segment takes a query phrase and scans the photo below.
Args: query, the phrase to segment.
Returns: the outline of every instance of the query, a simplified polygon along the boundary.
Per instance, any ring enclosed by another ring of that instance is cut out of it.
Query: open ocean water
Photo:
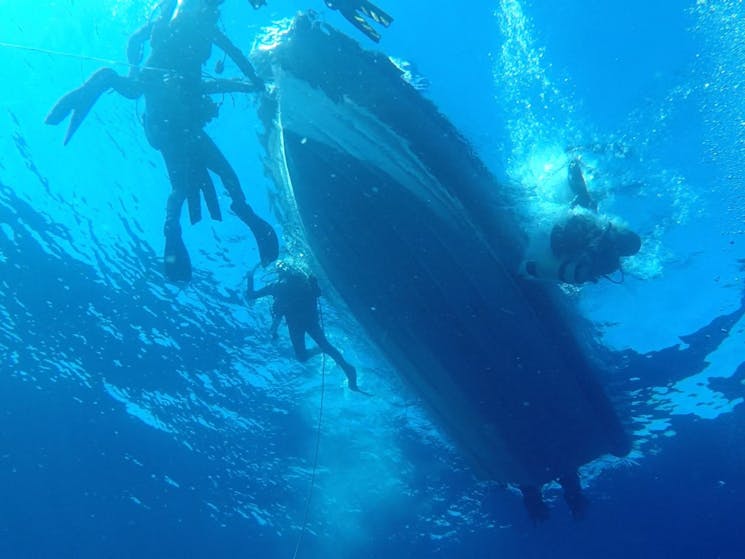
[[[395,19],[376,46],[320,0],[271,0],[259,11],[243,0],[225,0],[222,28],[245,53],[277,22],[308,9],[364,45],[407,63],[423,92],[461,131],[498,179],[521,188],[537,224],[553,209],[570,154],[581,154],[590,187],[605,214],[621,218],[644,237],[643,250],[628,262],[623,283],[598,282],[571,294],[572,301],[593,324],[603,347],[601,379],[633,436],[633,452],[624,459],[600,458],[580,471],[591,506],[585,519],[572,521],[556,487],[546,488],[552,518],[535,527],[514,490],[477,480],[467,463],[343,308],[322,300],[328,335],[359,368],[360,382],[375,398],[352,394],[337,366],[317,358],[303,365],[294,360],[285,330],[272,342],[268,301],[246,305],[243,294],[246,273],[259,260],[252,237],[228,210],[228,196],[220,193],[225,219],[183,228],[196,273],[188,287],[171,284],[161,275],[163,211],[170,186],[160,154],[149,146],[140,123],[144,103],[105,93],[67,146],[62,145],[65,124],[49,127],[43,120],[57,99],[102,65],[124,65],[127,39],[154,11],[153,0],[0,0],[0,558],[408,558],[412,557],[627,558],[739,558],[745,554],[745,304],[743,298],[745,264],[745,4],[735,0],[630,0],[626,2],[496,0],[379,2]],[[256,99],[249,94],[220,97],[220,115],[207,128],[236,170],[252,207],[261,215],[272,216],[271,184],[265,174]],[[315,459],[323,369],[326,373],[318,455]],[[218,52],[205,69],[213,75]],[[228,62],[225,76],[238,75]]]

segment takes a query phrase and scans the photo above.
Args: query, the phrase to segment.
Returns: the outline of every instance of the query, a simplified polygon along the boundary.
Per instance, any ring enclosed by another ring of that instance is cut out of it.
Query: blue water
[[[741,558],[745,542],[740,511],[745,500],[745,321],[743,308],[745,101],[745,6],[734,0],[602,3],[579,0],[556,1],[380,2],[396,19],[377,48],[318,0],[273,0],[258,12],[242,1],[228,0],[222,14],[225,30],[245,52],[265,25],[309,7],[365,45],[409,62],[430,85],[424,92],[465,135],[497,176],[523,189],[537,222],[551,211],[569,146],[579,146],[604,213],[624,219],[645,237],[643,251],[629,263],[625,283],[589,285],[571,296],[603,341],[603,382],[634,434],[634,451],[626,460],[598,460],[581,471],[592,508],[582,522],[572,521],[556,488],[548,488],[552,519],[535,528],[513,491],[477,481],[471,470],[343,309],[324,304],[328,334],[360,368],[360,383],[377,396],[366,400],[347,391],[341,371],[328,363],[315,482],[306,518],[321,395],[322,361],[294,362],[286,335],[272,343],[268,301],[246,306],[241,295],[245,273],[259,259],[252,240],[234,216],[184,229],[196,275],[186,290],[167,283],[161,275],[163,209],[169,187],[160,155],[148,146],[139,121],[142,105],[105,94],[67,147],[62,147],[63,129],[42,123],[54,101],[107,61],[122,61],[128,35],[147,19],[154,2],[143,0],[61,0],[55,3],[7,2],[0,4],[0,285],[0,557],[156,557],[292,557],[302,531],[297,557],[696,557]],[[254,99],[227,96],[209,131],[237,171],[251,203],[261,215],[272,216]]]

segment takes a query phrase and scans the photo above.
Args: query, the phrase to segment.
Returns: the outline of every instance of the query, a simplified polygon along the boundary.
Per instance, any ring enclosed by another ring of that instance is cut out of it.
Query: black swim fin
[[[387,28],[394,20],[391,16],[367,0],[363,0],[356,2],[348,0],[344,2],[340,2],[337,0],[326,0],[325,2],[328,7],[339,11],[341,15],[351,23],[359,30],[376,43],[380,41],[381,36],[368,22],[365,18],[366,17]]]
[[[166,235],[166,241],[164,255],[164,273],[167,279],[174,282],[189,282],[192,277],[192,270],[190,258],[187,250],[183,242],[180,232],[172,232]]]
[[[58,125],[72,112],[72,115],[64,141],[65,146],[68,143],[102,93],[113,87],[113,83],[118,77],[115,71],[109,68],[104,68],[97,71],[81,86],[62,97],[55,105],[45,119],[46,124]]]
[[[363,0],[359,8],[365,15],[377,23],[387,28],[393,22],[393,18],[383,10],[371,3]]]
[[[279,255],[279,245],[278,238],[274,229],[271,225],[256,215],[256,220],[249,225],[254,235],[259,251],[261,266],[266,267],[277,259]]]
[[[211,218],[217,221],[222,221],[222,215],[214,183],[209,175],[207,168],[201,167],[198,169],[191,169],[189,178],[190,180],[186,197],[188,210],[191,223],[195,224],[201,220],[202,216],[202,212],[201,201],[203,197]]]
[[[277,235],[272,226],[256,214],[246,202],[238,203],[234,202],[231,207],[241,220],[249,226],[255,238],[259,251],[261,265],[265,267],[277,260],[279,253],[279,243]]]
[[[201,191],[210,216],[213,220],[220,221],[222,220],[221,210],[219,204],[217,193],[213,182],[206,169],[201,184]]]
[[[341,14],[359,30],[374,42],[378,43],[381,38],[380,34],[369,24],[359,12],[349,12],[340,10]]]

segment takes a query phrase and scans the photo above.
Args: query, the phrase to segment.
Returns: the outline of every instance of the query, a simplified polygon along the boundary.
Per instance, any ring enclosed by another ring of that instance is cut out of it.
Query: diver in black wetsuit
[[[323,0],[328,8],[339,11],[342,16],[374,42],[379,42],[381,37],[379,33],[375,30],[365,18],[366,17],[383,26],[387,27],[393,22],[393,18],[383,10],[366,0]],[[257,9],[266,4],[266,0],[249,0],[253,7]]]
[[[580,206],[589,212],[575,213],[553,227],[550,236],[550,250],[546,251],[538,258],[526,262],[525,267],[526,274],[533,277],[557,280],[564,283],[578,285],[589,282],[596,282],[600,279],[621,270],[621,258],[635,255],[641,249],[641,239],[638,234],[625,227],[606,221],[601,221],[597,215],[597,203],[589,193],[579,162],[576,158],[570,164],[568,170],[568,183],[574,197],[571,203],[572,208]]]
[[[347,376],[349,389],[362,393],[358,386],[356,370],[327,339],[320,323],[318,302],[321,292],[316,278],[295,267],[279,262],[277,266],[278,279],[255,292],[253,284],[253,276],[249,275],[247,290],[248,301],[271,295],[274,300],[272,308],[273,321],[272,326],[272,336],[276,338],[278,327],[284,317],[286,321],[289,334],[296,357],[300,362],[304,362],[314,355],[324,353],[330,356],[343,370]],[[305,337],[306,333],[316,342],[317,347],[309,351],[306,346]]]
[[[635,255],[641,248],[641,239],[635,232],[610,222],[602,223],[595,216],[573,215],[565,222],[555,225],[551,232],[551,251],[558,264],[555,275],[560,282],[578,285],[589,282],[596,282],[602,277],[606,277],[621,269],[621,258]],[[528,263],[528,272],[530,273],[530,263]]]
[[[172,281],[189,281],[191,277],[191,262],[181,237],[180,218],[182,205],[187,200],[191,222],[195,223],[201,219],[201,194],[213,219],[221,220],[221,214],[214,186],[208,170],[218,175],[232,199],[231,208],[252,231],[258,246],[262,265],[267,266],[278,257],[278,239],[272,227],[253,212],[247,203],[237,175],[214,142],[202,129],[218,112],[218,107],[208,96],[213,93],[246,92],[262,90],[263,85],[247,59],[218,28],[220,0],[166,0],[160,4],[161,13],[158,19],[140,28],[130,39],[127,51],[132,70],[126,78],[107,68],[97,71],[84,85],[63,97],[55,106],[46,119],[46,123],[57,124],[73,113],[65,142],[69,140],[99,96],[108,89],[113,89],[128,98],[145,97],[144,127],[149,143],[161,152],[168,171],[172,189],[168,199],[164,231],[166,242],[164,258],[165,275]],[[219,46],[236,64],[251,83],[228,80],[202,80],[202,66],[210,58],[212,45]],[[150,43],[151,52],[144,66],[139,68],[147,39]]]

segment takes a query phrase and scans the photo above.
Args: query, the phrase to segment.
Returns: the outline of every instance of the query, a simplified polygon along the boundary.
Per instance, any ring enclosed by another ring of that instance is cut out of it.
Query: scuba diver
[[[148,142],[163,155],[172,188],[166,206],[164,266],[165,276],[172,281],[190,281],[192,273],[190,258],[181,236],[180,218],[183,202],[187,202],[192,225],[201,219],[201,199],[202,195],[211,217],[216,220],[222,219],[216,192],[209,171],[218,175],[232,200],[231,209],[251,230],[256,240],[262,265],[267,266],[278,257],[278,240],[274,229],[254,212],[247,202],[236,173],[214,142],[204,131],[204,126],[218,114],[219,107],[209,98],[209,94],[262,91],[264,87],[247,58],[218,28],[220,0],[166,0],[160,3],[160,16],[135,32],[130,38],[127,53],[131,71],[125,78],[109,68],[98,70],[80,87],[61,98],[46,118],[47,124],[58,124],[72,113],[65,143],[71,138],[93,105],[103,92],[112,89],[132,100],[144,94],[146,107],[143,122]],[[202,80],[202,67],[210,57],[213,45],[223,50],[237,65],[250,82],[222,79]],[[148,39],[150,43],[150,54],[143,66],[139,68]]]
[[[550,253],[541,259],[528,261],[525,267],[527,274],[532,277],[556,279],[560,282],[577,285],[589,282],[595,283],[602,277],[607,277],[619,270],[623,273],[621,262],[621,258],[635,255],[640,250],[641,242],[639,235],[629,229],[609,222],[601,223],[596,217],[582,214],[574,214],[565,221],[554,226],[551,232],[550,243]]]
[[[323,0],[328,8],[339,11],[342,16],[374,42],[379,42],[381,38],[380,34],[375,30],[365,18],[367,17],[382,26],[387,28],[393,22],[393,18],[383,10],[366,0]],[[266,4],[266,0],[250,0],[253,7],[257,9]]]
[[[621,258],[636,255],[641,247],[641,239],[638,234],[627,228],[608,221],[603,221],[596,215],[597,203],[590,195],[578,160],[574,159],[570,164],[568,170],[568,184],[574,196],[571,205],[572,209],[579,206],[583,209],[571,214],[567,219],[554,225],[550,234],[550,248],[541,250],[537,256],[525,263],[525,272],[529,277],[557,280],[564,283],[578,285],[589,282],[595,283],[602,277],[607,277],[619,270],[623,273]]]
[[[305,362],[311,357],[320,353],[328,354],[344,371],[348,380],[350,390],[366,394],[358,388],[356,370],[327,339],[320,322],[318,302],[321,292],[316,277],[306,273],[300,269],[280,261],[276,265],[278,277],[276,281],[268,284],[258,290],[254,290],[253,272],[249,274],[247,285],[247,300],[253,301],[259,298],[271,295],[273,299],[272,314],[273,319],[271,329],[273,339],[277,338],[277,330],[283,318],[286,322],[291,342],[297,359],[301,362]],[[305,337],[306,333],[316,342],[317,347],[311,350],[306,347]]]

